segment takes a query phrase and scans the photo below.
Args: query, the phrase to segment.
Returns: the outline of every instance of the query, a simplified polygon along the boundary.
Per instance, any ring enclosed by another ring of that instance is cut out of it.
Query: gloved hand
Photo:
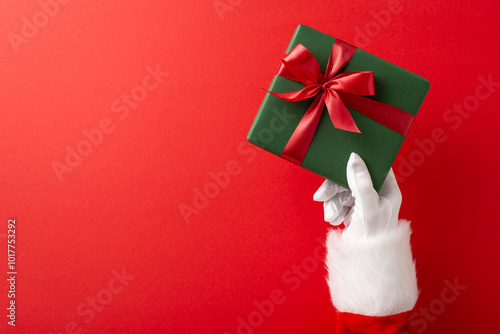
[[[326,244],[327,251],[326,264],[328,271],[328,283],[332,301],[340,316],[337,323],[354,324],[359,327],[359,319],[346,321],[342,320],[344,316],[348,318],[353,314],[380,318],[374,318],[388,320],[382,317],[397,315],[407,321],[418,297],[418,290],[415,267],[410,244],[411,229],[408,221],[398,219],[402,197],[392,169],[383,184],[379,194],[374,190],[370,175],[364,162],[357,154],[352,153],[347,165],[347,179],[351,191],[326,180],[314,196],[315,200],[324,202],[325,220],[337,225],[344,221],[346,228],[342,231],[333,228],[328,232]],[[365,333],[372,332],[371,325],[367,325]]]
[[[324,182],[314,195],[314,201],[324,201],[324,219],[334,225],[340,225],[343,221],[346,226],[342,236],[356,240],[373,236],[396,228],[398,224],[398,216],[402,200],[402,196],[392,169],[386,177],[379,194],[374,190],[369,172],[363,160],[356,153],[352,153],[347,165],[347,179],[351,191],[328,180]]]

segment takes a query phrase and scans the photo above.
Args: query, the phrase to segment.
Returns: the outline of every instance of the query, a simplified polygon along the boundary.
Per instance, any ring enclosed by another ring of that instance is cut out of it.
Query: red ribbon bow
[[[374,72],[368,71],[338,73],[351,59],[357,48],[336,38],[331,51],[325,74],[321,73],[320,67],[316,59],[303,45],[299,44],[292,49],[283,59],[277,75],[303,83],[306,87],[298,91],[282,93],[269,92],[273,95],[286,101],[300,101],[317,96],[305,113],[281,154],[282,157],[296,164],[301,164],[308,150],[318,124],[325,105],[334,126],[339,129],[360,133],[349,111],[346,107],[347,106],[400,134],[405,137],[412,123],[414,116],[396,107],[361,96],[364,95],[374,95]]]

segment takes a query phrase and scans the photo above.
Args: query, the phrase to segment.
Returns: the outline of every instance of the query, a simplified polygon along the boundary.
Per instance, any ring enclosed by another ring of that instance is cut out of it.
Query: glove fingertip
[[[334,183],[326,179],[323,183],[315,193],[313,196],[314,201],[326,201],[328,200],[336,194],[337,194],[338,190],[338,186]]]
[[[317,189],[319,190],[315,192],[313,196],[313,200],[318,202],[322,202],[327,200],[325,193],[322,189]]]

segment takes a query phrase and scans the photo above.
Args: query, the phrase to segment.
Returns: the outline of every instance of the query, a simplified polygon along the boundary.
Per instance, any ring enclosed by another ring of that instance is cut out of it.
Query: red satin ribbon
[[[370,71],[351,72],[337,74],[351,59],[357,48],[343,41],[336,39],[331,51],[325,74],[321,73],[320,67],[316,59],[303,45],[299,44],[288,53],[283,59],[277,75],[299,82],[307,86],[299,91],[282,93],[269,92],[273,95],[286,101],[300,101],[317,96],[303,116],[280,156],[294,163],[300,165],[305,157],[317,128],[323,109],[326,104],[331,121],[336,128],[353,132],[360,133],[349,111],[346,107],[347,106],[405,137],[414,119],[414,116],[396,107],[361,96],[375,95],[374,73]]]

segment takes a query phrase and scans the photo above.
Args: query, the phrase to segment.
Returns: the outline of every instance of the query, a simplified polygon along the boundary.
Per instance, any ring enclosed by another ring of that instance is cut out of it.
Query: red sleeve
[[[379,317],[374,317],[348,313],[337,313],[337,330],[336,334],[396,334],[415,334],[417,333],[414,327],[410,325],[409,320],[413,310],[389,316]]]

